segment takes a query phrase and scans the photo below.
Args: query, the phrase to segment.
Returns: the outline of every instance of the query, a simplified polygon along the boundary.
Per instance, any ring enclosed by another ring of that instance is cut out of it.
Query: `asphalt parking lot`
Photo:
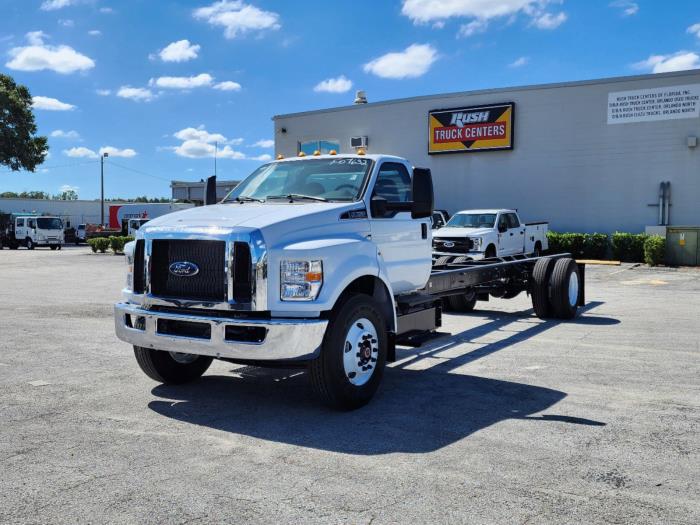
[[[469,315],[444,315],[444,335],[419,348],[400,350],[401,361],[391,364],[377,398],[368,407],[351,413],[336,413],[317,405],[302,371],[257,369],[216,362],[198,383],[175,388],[156,385],[138,369],[130,348],[114,336],[112,308],[124,280],[123,257],[90,254],[88,248],[0,251],[0,523],[207,523],[211,522],[306,523],[700,523],[700,271],[613,267],[588,267],[588,307],[575,323],[543,322],[533,316],[528,297],[479,303],[479,311]]]

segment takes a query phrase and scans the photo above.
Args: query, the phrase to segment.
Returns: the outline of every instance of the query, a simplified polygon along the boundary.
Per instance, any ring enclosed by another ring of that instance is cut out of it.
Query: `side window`
[[[29,219],[27,222],[27,226],[30,228],[36,228],[36,221],[33,219]]]
[[[411,200],[411,180],[407,169],[403,164],[395,163],[384,163],[380,168],[375,185],[374,194],[376,196],[385,198],[388,202],[407,202]]]
[[[517,215],[513,213],[508,213],[508,218],[509,228],[518,228],[520,225]]]
[[[507,216],[507,214],[501,214],[499,217],[498,224],[498,228],[499,230],[508,229],[509,227]]]
[[[17,227],[24,227],[24,219],[18,219],[17,222]]]

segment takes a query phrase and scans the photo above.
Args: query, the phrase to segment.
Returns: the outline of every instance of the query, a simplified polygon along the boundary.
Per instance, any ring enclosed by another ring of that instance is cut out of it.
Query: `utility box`
[[[697,266],[700,261],[700,253],[698,243],[698,239],[700,235],[700,227],[668,227],[666,238],[666,263],[670,265],[687,266]]]

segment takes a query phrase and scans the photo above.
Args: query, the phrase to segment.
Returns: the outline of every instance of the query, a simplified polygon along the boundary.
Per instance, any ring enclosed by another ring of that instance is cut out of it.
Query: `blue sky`
[[[350,104],[356,89],[364,89],[372,101],[444,92],[700,68],[700,11],[696,2],[649,0],[404,0],[303,1],[241,0],[0,0],[0,50],[2,71],[28,87],[34,97],[39,133],[49,136],[50,157],[36,173],[0,171],[0,191],[42,190],[57,193],[63,187],[76,188],[81,198],[99,197],[99,151],[110,151],[105,178],[106,196],[169,196],[169,180],[197,180],[212,174],[214,142],[219,142],[219,178],[241,179],[272,154],[272,115]]]

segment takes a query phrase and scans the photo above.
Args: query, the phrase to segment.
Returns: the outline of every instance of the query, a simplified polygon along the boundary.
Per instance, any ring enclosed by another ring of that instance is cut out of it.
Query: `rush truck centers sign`
[[[434,110],[429,112],[429,154],[457,152],[466,152],[490,150],[504,150],[513,148],[513,127],[514,103],[458,108],[443,110]]]

